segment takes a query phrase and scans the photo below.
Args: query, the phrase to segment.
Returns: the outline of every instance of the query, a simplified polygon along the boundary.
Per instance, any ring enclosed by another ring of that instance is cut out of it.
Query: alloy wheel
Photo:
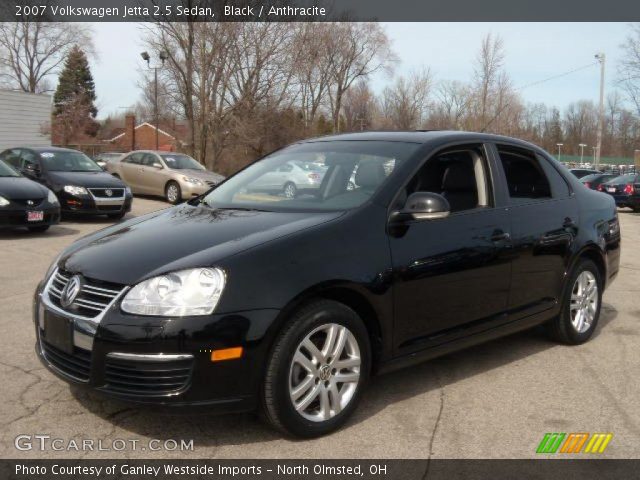
[[[302,340],[295,351],[290,367],[289,380],[289,393],[291,401],[297,413],[309,421],[322,422],[331,419],[341,412],[352,400],[357,389],[360,378],[361,358],[359,345],[354,335],[346,326],[330,323],[316,328]]]
[[[598,306],[598,283],[593,273],[587,270],[585,270],[578,275],[574,284],[571,295],[570,304],[570,316],[572,325],[578,333],[584,333],[589,329],[594,321]]]
[[[285,186],[284,191],[284,196],[287,198],[294,198],[296,194],[296,188],[294,184],[290,183]]]
[[[167,198],[171,203],[175,203],[177,201],[178,197],[178,187],[172,184],[167,187]]]

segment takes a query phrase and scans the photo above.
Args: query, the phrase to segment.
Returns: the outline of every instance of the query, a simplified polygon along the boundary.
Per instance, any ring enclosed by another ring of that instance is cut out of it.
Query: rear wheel
[[[28,229],[30,232],[39,233],[47,231],[50,227],[49,225],[42,225],[38,226],[29,226]]]
[[[181,189],[178,183],[174,181],[167,182],[165,189],[165,197],[168,202],[175,205],[175,204],[179,203],[182,197]]]
[[[582,259],[574,268],[569,278],[562,305],[561,313],[550,324],[550,331],[553,337],[561,342],[574,345],[586,342],[593,334],[598,322],[601,308],[602,290],[602,282],[599,270],[591,260]]]
[[[263,403],[266,416],[272,425],[285,432],[300,437],[316,437],[337,429],[345,423],[356,407],[369,376],[371,360],[368,334],[362,321],[354,311],[342,304],[334,301],[320,300],[309,305],[298,311],[292,318],[278,338],[268,361],[263,388]]]

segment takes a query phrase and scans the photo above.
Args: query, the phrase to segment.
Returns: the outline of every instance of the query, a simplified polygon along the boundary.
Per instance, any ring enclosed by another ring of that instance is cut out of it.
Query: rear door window
[[[512,203],[524,203],[533,200],[550,199],[552,196],[550,184],[544,169],[536,155],[533,151],[523,148],[506,145],[496,145],[507,182],[509,194]]]

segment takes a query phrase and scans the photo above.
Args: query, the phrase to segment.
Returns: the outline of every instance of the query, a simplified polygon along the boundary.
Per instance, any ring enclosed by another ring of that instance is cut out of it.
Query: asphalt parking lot
[[[250,414],[227,416],[177,415],[169,416],[150,409],[135,408],[70,387],[40,366],[34,351],[35,336],[31,320],[31,295],[56,253],[79,237],[110,224],[106,219],[67,221],[38,236],[20,231],[0,233],[0,333],[2,340],[0,351],[0,458],[173,458],[514,458],[535,457],[535,450],[545,432],[611,432],[614,436],[603,457],[640,458],[640,417],[639,400],[640,340],[640,215],[624,210],[620,212],[623,243],[620,275],[605,295],[599,329],[590,343],[577,347],[558,346],[536,330],[497,340],[408,369],[374,379],[354,417],[343,430],[327,437],[305,441],[287,440]],[[155,451],[127,448],[123,451],[17,451],[13,440],[20,434],[34,435],[43,434],[65,439],[102,439],[106,446],[114,440],[193,439],[194,451]],[[130,217],[167,207],[165,202],[136,197]]]

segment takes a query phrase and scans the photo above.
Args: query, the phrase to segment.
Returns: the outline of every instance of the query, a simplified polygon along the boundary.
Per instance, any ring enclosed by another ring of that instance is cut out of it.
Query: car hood
[[[197,178],[206,181],[211,181],[217,183],[221,182],[225,177],[216,173],[208,171],[199,170],[191,169],[185,169],[183,170],[177,170],[175,171],[181,173],[187,176]]]
[[[49,190],[36,182],[24,177],[0,177],[0,196],[4,197],[9,200],[20,200],[46,198]]]
[[[74,273],[78,272],[89,278],[122,284],[132,285],[144,279],[171,271],[202,266],[212,266],[221,260],[262,244],[315,226],[332,220],[340,216],[343,212],[317,213],[293,213],[211,209],[207,207],[184,204],[113,226],[86,237],[73,244],[62,256],[59,264],[63,269]]]
[[[94,188],[122,188],[126,185],[120,180],[108,173],[103,171],[95,172],[75,172],[49,171],[47,175],[54,184],[63,185],[73,185]]]

